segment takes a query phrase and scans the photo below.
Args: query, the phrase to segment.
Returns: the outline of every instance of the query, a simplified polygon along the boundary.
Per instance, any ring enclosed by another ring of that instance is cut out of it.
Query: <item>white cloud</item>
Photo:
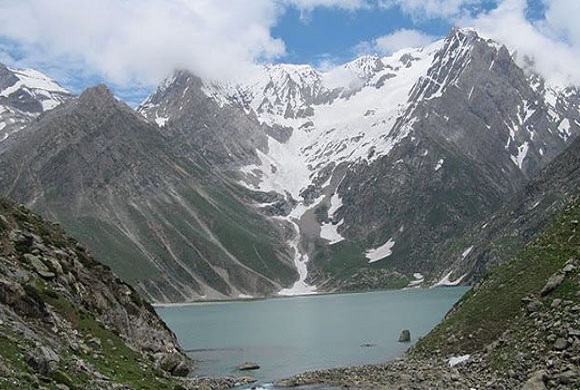
[[[269,35],[281,9],[271,0],[253,0],[251,7],[246,0],[231,0],[225,1],[203,0],[190,1],[184,0],[95,0],[21,0],[17,2],[0,2],[0,36],[19,43],[21,50],[32,67],[39,58],[46,62],[59,62],[65,66],[87,68],[111,82],[122,85],[136,82],[150,84],[155,83],[176,68],[187,68],[207,77],[227,77],[250,69],[254,62],[261,59],[272,59],[283,55],[285,51],[284,42]]]
[[[480,15],[475,18],[463,20],[460,24],[474,26],[483,36],[492,38],[502,43],[515,52],[517,60],[523,65],[525,57],[532,59],[536,70],[551,83],[563,85],[580,85],[580,28],[577,21],[580,16],[577,0],[551,0],[547,8],[546,19],[533,23],[526,19],[525,14],[527,4],[525,0],[505,0],[496,9]],[[568,42],[562,41],[562,37],[566,38]]]
[[[433,42],[436,38],[417,30],[401,29],[390,34],[377,38],[371,42],[367,41],[360,42],[355,48],[354,50],[358,55],[373,54],[382,54],[387,55],[405,48],[416,47],[423,47]]]
[[[18,59],[11,58],[4,52],[0,58],[16,66],[59,68],[58,76],[69,74],[103,80],[121,87],[137,85],[153,85],[177,68],[186,68],[203,77],[225,79],[253,72],[257,62],[274,60],[286,54],[283,40],[272,37],[271,31],[286,8],[292,7],[307,13],[318,7],[332,7],[353,11],[368,6],[367,0],[124,0],[19,0],[15,1],[0,1],[0,38],[17,46]]]
[[[546,1],[546,24],[556,33],[567,40],[571,45],[575,46],[580,45],[580,25],[579,21],[580,13],[580,2],[576,0],[553,0],[549,1]]]
[[[435,40],[434,37],[417,30],[401,29],[391,34],[377,38],[375,41],[375,45],[379,52],[386,53],[392,53],[404,48],[415,47],[422,47],[427,45]]]
[[[303,11],[311,11],[318,7],[334,7],[353,11],[364,8],[368,8],[371,4],[366,0],[282,0],[282,3],[294,6],[299,9]]]
[[[386,8],[398,7],[404,12],[416,19],[449,18],[456,17],[467,14],[476,13],[480,10],[483,2],[482,0],[379,0],[379,7]]]

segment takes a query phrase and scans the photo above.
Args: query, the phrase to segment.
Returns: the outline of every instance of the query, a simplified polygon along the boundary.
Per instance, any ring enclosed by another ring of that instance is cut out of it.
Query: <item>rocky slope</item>
[[[30,124],[37,116],[46,111],[50,110],[73,97],[70,93],[48,77],[40,72],[30,69],[12,69],[0,64],[0,142]]]
[[[451,279],[449,264],[433,248],[457,236],[496,209],[573,141],[580,131],[578,89],[546,85],[538,75],[521,70],[506,47],[478,36],[472,29],[453,30],[447,38],[424,48],[403,50],[385,58],[363,57],[323,74],[301,64],[268,66],[255,79],[237,84],[208,83],[181,72],[169,79],[138,110],[152,122],[161,123],[166,134],[177,133],[219,161],[228,173],[253,192],[255,208],[297,231],[287,244],[295,250],[294,262],[300,276],[294,287],[282,293],[368,289],[405,286],[408,282],[451,284],[470,280],[461,274]],[[257,124],[254,131],[246,130],[240,142],[231,138],[231,125],[214,128],[210,114],[187,115],[209,107],[208,97],[232,118],[236,108]],[[467,275],[474,271],[466,266]]]
[[[107,389],[128,386],[132,388],[167,388],[177,382],[169,374],[184,376],[188,374],[190,363],[179,347],[173,334],[159,318],[149,303],[145,302],[131,286],[123,282],[105,266],[95,260],[86,249],[65,234],[60,226],[48,223],[21,206],[16,206],[2,197],[0,204],[0,386],[4,389],[35,388],[39,386],[62,389],[75,388]]]
[[[467,293],[440,325],[417,344],[403,359],[384,365],[345,368],[302,374],[278,384],[291,387],[302,384],[325,383],[352,389],[430,389],[435,388],[458,389],[577,389],[580,385],[580,201],[580,197],[575,197],[542,232],[534,237],[522,252],[508,262],[498,267]]]
[[[282,231],[242,202],[246,191],[212,170],[203,156],[192,151],[182,152],[179,141],[166,135],[124,104],[116,100],[105,86],[100,86],[86,91],[78,98],[45,114],[31,125],[0,144],[0,187],[3,193],[29,206],[51,220],[60,222],[121,276],[133,284],[150,300],[165,302],[188,301],[201,298],[216,299],[241,296],[274,294],[295,278],[288,250],[284,247]]]
[[[525,246],[537,233],[541,231],[552,218],[567,206],[569,202],[580,195],[580,139],[576,139],[567,149],[535,177],[527,183],[497,211],[475,224],[464,234],[440,244],[435,250],[441,262],[439,267],[447,271],[452,279],[463,276],[466,282],[476,282],[487,272],[511,257]]]

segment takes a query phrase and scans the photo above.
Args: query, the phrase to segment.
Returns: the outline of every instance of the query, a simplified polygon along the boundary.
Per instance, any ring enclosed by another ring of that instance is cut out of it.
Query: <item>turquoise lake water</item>
[[[351,294],[321,295],[236,302],[199,304],[156,308],[159,314],[176,334],[183,348],[188,351],[190,357],[199,362],[195,375],[212,376],[250,375],[265,383],[288,377],[304,371],[343,366],[385,362],[401,356],[411,345],[397,342],[400,332],[404,329],[410,329],[413,342],[427,333],[439,323],[450,308],[468,289],[463,287],[448,288],[401,290]],[[260,365],[260,370],[240,373],[235,367],[245,362],[254,362]]]

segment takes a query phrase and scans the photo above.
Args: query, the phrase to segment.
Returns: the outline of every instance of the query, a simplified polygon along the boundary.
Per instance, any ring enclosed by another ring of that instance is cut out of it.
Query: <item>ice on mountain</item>
[[[325,240],[329,241],[329,246],[339,242],[343,241],[345,238],[338,233],[338,228],[345,222],[342,219],[338,224],[326,223],[322,223],[321,228],[320,237]]]
[[[451,271],[444,277],[438,282],[433,285],[432,287],[456,286],[460,284],[463,279],[468,275],[466,274],[462,275],[462,276],[455,280],[454,281],[450,279],[451,275],[452,275],[453,271]]]
[[[570,126],[570,121],[566,118],[564,118],[560,123],[558,126],[558,130],[561,138],[565,141],[567,141],[571,135]]]
[[[328,217],[331,218],[335,215],[334,214],[343,204],[339,194],[337,193],[336,193],[332,195],[330,202],[330,206],[328,210]]]
[[[392,249],[396,243],[391,237],[386,243],[377,248],[368,250],[365,254],[365,256],[368,260],[368,263],[373,263],[383,259],[392,255]]]
[[[529,150],[529,144],[527,141],[518,147],[518,154],[515,156],[510,156],[510,158],[514,164],[518,166],[518,168],[522,169],[523,168],[523,164]]]

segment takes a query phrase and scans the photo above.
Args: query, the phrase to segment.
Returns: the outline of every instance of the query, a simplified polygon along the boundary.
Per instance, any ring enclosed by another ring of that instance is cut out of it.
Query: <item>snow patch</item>
[[[444,159],[439,159],[441,160],[438,160],[437,164],[434,169],[437,172],[438,171],[442,168],[444,163]]]
[[[466,273],[454,281],[450,280],[451,274],[452,276],[453,271],[450,271],[447,275],[438,282],[431,287],[457,286],[467,275]]]
[[[328,210],[328,217],[331,218],[333,217],[335,212],[343,205],[342,200],[339,195],[338,193],[334,193],[330,200],[330,206]]]
[[[566,118],[560,122],[558,128],[560,136],[565,142],[569,139],[571,135],[570,126],[570,121]]]
[[[247,295],[242,293],[238,295],[238,298],[241,299],[253,299],[254,297],[250,295]]]
[[[518,166],[521,170],[522,169],[524,160],[526,158],[529,148],[529,144],[526,140],[522,145],[518,147],[518,152],[517,156],[510,156],[510,158],[514,164]]]
[[[368,250],[365,255],[368,260],[368,263],[373,263],[388,257],[392,254],[392,249],[395,245],[395,241],[391,237],[386,243],[381,246],[377,248]]]
[[[345,238],[341,236],[338,232],[338,228],[344,223],[344,219],[337,224],[325,223],[321,225],[321,231],[320,236],[321,238],[329,241],[329,245],[335,244],[344,240]]]
[[[303,253],[299,250],[300,236],[300,232],[298,224],[293,221],[290,217],[282,218],[287,220],[295,227],[295,237],[287,243],[294,251],[294,263],[299,274],[299,278],[291,288],[282,289],[277,295],[284,296],[292,296],[316,294],[316,286],[313,286],[306,283],[307,273],[308,275],[307,265],[309,258],[307,254]]]
[[[417,287],[424,282],[424,276],[420,273],[414,273],[413,276],[416,279],[409,283],[407,287],[411,288],[413,287]]]
[[[474,247],[475,246],[471,246],[465,250],[462,254],[462,259],[464,259],[470,254]]]
[[[468,354],[460,356],[456,357],[451,357],[448,362],[449,366],[452,367],[465,362],[469,360],[470,359],[470,355]]]
[[[168,117],[164,117],[156,116],[155,121],[159,127],[165,127],[170,118]]]

